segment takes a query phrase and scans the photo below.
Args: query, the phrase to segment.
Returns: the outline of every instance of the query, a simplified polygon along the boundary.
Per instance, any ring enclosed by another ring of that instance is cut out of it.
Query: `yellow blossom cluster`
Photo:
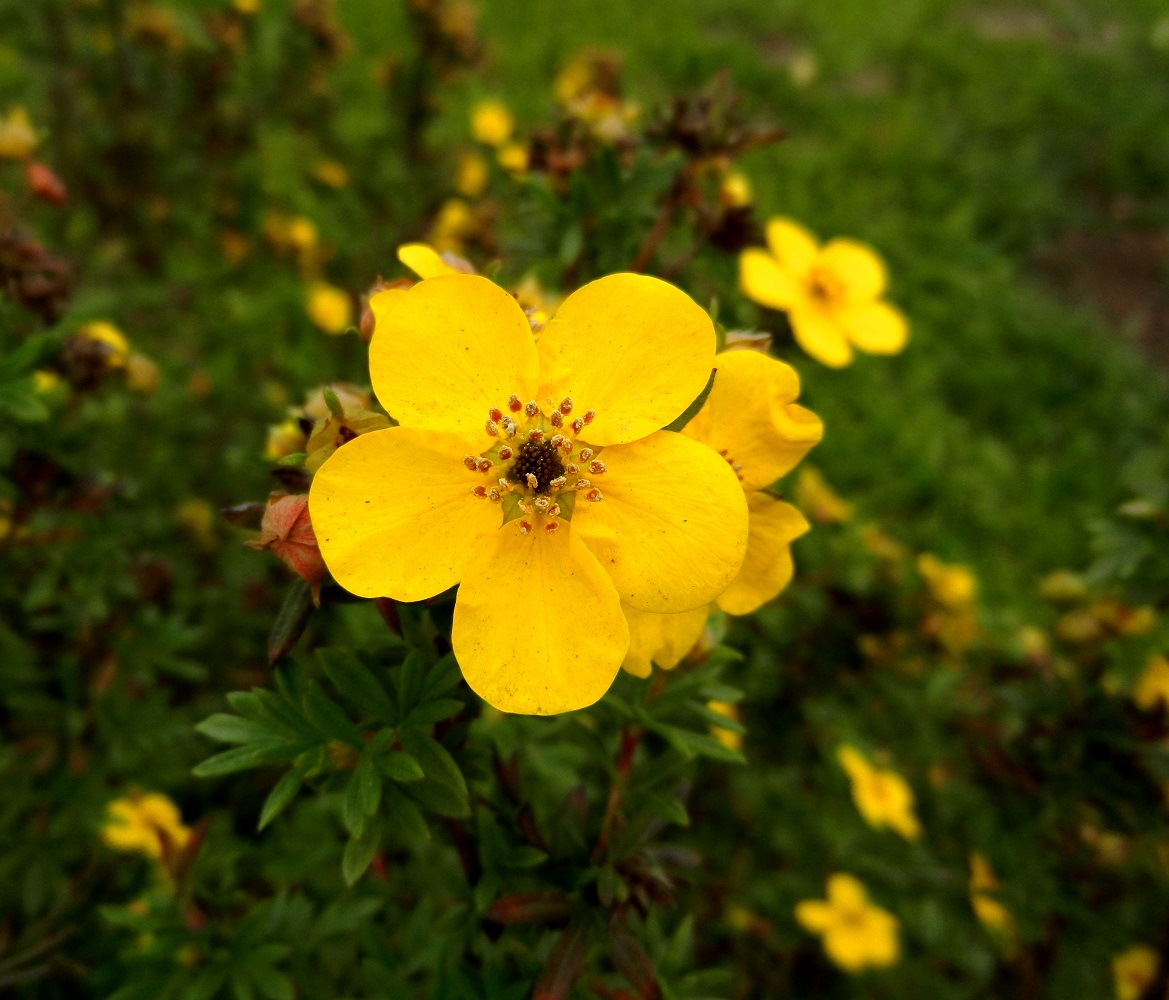
[[[837,873],[828,878],[826,900],[805,900],[796,905],[795,914],[797,921],[806,929],[821,936],[825,952],[831,961],[846,972],[855,973],[871,967],[885,967],[895,963],[900,955],[899,922],[896,917],[869,901],[864,885],[852,875]]]
[[[606,143],[615,143],[628,137],[630,126],[641,116],[638,104],[623,99],[620,92],[621,59],[617,54],[600,50],[581,52],[566,64],[554,81],[553,92],[557,102],[568,116],[582,123],[596,139]]]
[[[839,747],[837,759],[851,781],[852,796],[858,810],[867,823],[876,828],[889,827],[906,839],[911,840],[920,837],[921,829],[914,812],[914,795],[908,783],[895,771],[875,767],[854,747],[846,745]]]
[[[109,846],[122,851],[141,853],[155,860],[161,860],[166,855],[185,847],[191,835],[190,829],[183,824],[178,807],[166,796],[159,793],[141,793],[114,800],[109,804],[107,818],[102,828],[102,838]]]
[[[931,604],[922,625],[924,634],[934,637],[951,653],[958,655],[970,648],[977,639],[979,632],[976,601],[977,593],[977,578],[968,567],[958,564],[947,564],[931,553],[924,553],[918,557],[917,568],[925,583]]]

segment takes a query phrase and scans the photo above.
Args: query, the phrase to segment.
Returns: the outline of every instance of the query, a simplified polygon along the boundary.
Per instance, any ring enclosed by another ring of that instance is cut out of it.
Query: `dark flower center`
[[[551,482],[565,475],[565,470],[556,448],[548,440],[540,443],[526,442],[520,446],[515,460],[507,476],[508,480],[526,487],[528,474],[534,475],[537,481],[536,492],[545,492],[549,490]]]

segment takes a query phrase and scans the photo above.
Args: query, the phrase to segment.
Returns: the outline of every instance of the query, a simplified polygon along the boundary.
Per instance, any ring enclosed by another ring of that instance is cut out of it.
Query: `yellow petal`
[[[818,243],[814,235],[804,227],[793,220],[782,218],[772,218],[767,224],[765,234],[769,249],[780,266],[799,280],[807,275],[819,251]]]
[[[453,647],[466,681],[484,700],[501,711],[524,714],[551,715],[583,708],[596,702],[610,686],[628,649],[629,633],[616,591],[592,554],[566,525],[551,535],[538,526],[532,534],[523,536],[514,520],[479,542],[457,595],[452,636]]]
[[[864,908],[867,904],[867,894],[862,883],[853,876],[843,873],[837,873],[830,876],[828,880],[828,898],[833,907],[854,910]]]
[[[803,300],[805,294],[801,285],[791,273],[780,266],[772,255],[762,249],[752,248],[742,251],[739,260],[739,287],[745,296],[755,302],[773,309],[786,310]]]
[[[422,279],[427,279],[443,275],[459,273],[456,269],[447,264],[433,247],[423,243],[404,244],[397,249],[398,260]]]
[[[866,758],[853,747],[848,745],[842,745],[837,752],[837,759],[841,766],[853,781],[861,780],[869,775],[872,769]]]
[[[850,364],[853,358],[853,352],[844,333],[826,310],[818,306],[810,305],[794,309],[789,314],[789,320],[796,341],[807,354],[829,367],[841,368]]]
[[[537,387],[538,361],[528,320],[512,296],[481,276],[452,273],[424,280],[400,297],[388,313],[375,313],[376,323],[370,350],[370,371],[373,388],[386,410],[404,426],[458,435],[470,442],[479,442],[474,451],[486,450],[490,442],[485,427],[491,408],[504,408],[511,393],[530,400]]]
[[[705,605],[695,610],[678,614],[656,614],[637,610],[627,605],[622,606],[629,629],[630,639],[629,650],[622,665],[624,669],[638,677],[649,677],[654,663],[661,669],[673,669],[698,642],[704,631],[710,607]]]
[[[593,482],[603,493],[603,502],[591,503],[579,497],[572,523],[614,581],[623,601],[639,610],[674,614],[696,609],[710,602],[732,582],[743,560],[747,538],[747,508],[745,496],[728,464],[712,450],[678,433],[662,431],[638,442],[604,449],[602,456],[608,471]]]
[[[808,522],[796,508],[759,491],[747,494],[749,513],[749,528],[746,554],[740,571],[728,588],[716,601],[720,609],[731,615],[746,615],[777,596],[789,583],[793,574],[793,563],[790,548],[791,542],[809,530]]]
[[[794,402],[800,391],[798,375],[791,367],[758,351],[734,350],[716,355],[716,376],[711,392],[699,413],[684,428],[683,433],[702,442],[721,454],[734,466],[742,466],[738,471],[744,491],[757,490],[769,485],[794,467],[823,434],[823,424],[817,416]]]
[[[708,314],[683,292],[660,279],[634,274],[615,274],[593,281],[568,297],[542,332],[539,341],[541,400],[572,397],[577,412],[596,411],[596,417],[586,433],[589,444],[604,445],[634,441],[655,432],[679,415],[703,391],[714,365],[715,331]]]
[[[470,493],[483,479],[467,471],[461,460],[468,448],[457,438],[399,427],[363,434],[337,450],[314,475],[308,509],[320,549],[331,574],[342,587],[362,597],[388,597],[413,602],[436,595],[459,582],[477,539],[498,529],[502,517],[499,507]]]
[[[846,300],[854,303],[874,300],[882,295],[887,283],[887,274],[883,261],[872,249],[854,240],[838,238],[828,242],[820,253],[815,263],[817,267],[825,269],[832,275]]]
[[[832,310],[832,316],[838,326],[855,347],[863,352],[875,354],[895,354],[904,349],[908,339],[908,325],[903,313],[882,300],[837,307]]]
[[[795,915],[798,922],[807,930],[818,933],[822,933],[830,927],[833,921],[833,912],[831,906],[824,901],[812,900],[806,900],[798,903],[795,909]]]

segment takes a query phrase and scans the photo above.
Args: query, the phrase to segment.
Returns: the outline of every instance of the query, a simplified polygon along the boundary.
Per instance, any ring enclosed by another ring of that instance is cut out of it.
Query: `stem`
[[[593,863],[599,863],[606,851],[616,823],[628,776],[642,733],[641,727],[627,725],[622,728],[620,744],[616,760],[615,773],[611,784],[605,813],[596,845],[592,857]]]

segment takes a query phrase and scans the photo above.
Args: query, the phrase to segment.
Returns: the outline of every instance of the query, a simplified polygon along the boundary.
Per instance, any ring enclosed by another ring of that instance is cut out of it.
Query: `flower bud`
[[[25,163],[24,170],[25,180],[29,191],[33,196],[50,203],[63,206],[68,200],[68,193],[66,187],[57,175],[49,168],[43,164],[30,160]]]
[[[257,550],[270,550],[295,573],[311,585],[314,602],[319,606],[321,584],[327,574],[327,568],[320,552],[309,515],[307,494],[287,494],[275,493],[270,496],[261,524],[260,540],[244,543]]]

